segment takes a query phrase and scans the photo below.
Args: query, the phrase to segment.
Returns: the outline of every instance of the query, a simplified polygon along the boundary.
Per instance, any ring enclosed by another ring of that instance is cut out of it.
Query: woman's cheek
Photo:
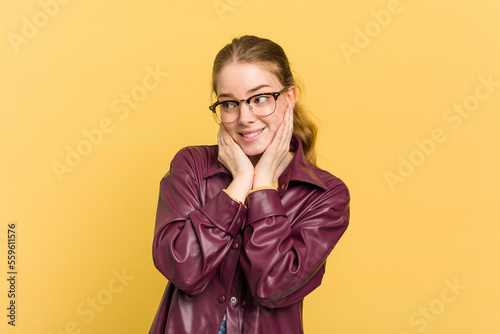
[[[226,130],[232,139],[236,142],[238,141],[239,137],[238,133],[235,130],[232,126],[224,125],[226,126],[224,126]]]

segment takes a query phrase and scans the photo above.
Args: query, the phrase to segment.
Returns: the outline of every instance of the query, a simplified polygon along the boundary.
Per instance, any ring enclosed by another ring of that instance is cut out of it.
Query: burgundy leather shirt
[[[216,334],[226,313],[228,334],[288,334],[303,333],[302,320],[303,298],[320,285],[325,269],[326,258],[347,228],[349,217],[349,191],[341,180],[311,164],[303,154],[300,140],[294,135],[291,142],[291,151],[295,153],[293,160],[278,179],[278,189],[264,189],[249,193],[245,205],[232,199],[223,191],[231,181],[231,174],[218,160],[218,146],[200,146],[183,148],[173,159],[170,170],[161,181],[153,248],[153,258],[156,267],[169,281],[150,331],[155,334]]]

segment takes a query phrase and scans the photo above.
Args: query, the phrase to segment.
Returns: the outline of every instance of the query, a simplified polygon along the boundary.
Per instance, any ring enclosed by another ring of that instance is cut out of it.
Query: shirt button
[[[235,241],[236,242],[233,242],[231,246],[233,250],[234,249],[235,250],[239,248],[239,243]]]
[[[230,302],[231,300],[231,303],[235,304],[237,302],[237,298],[233,296],[233,298],[232,296]]]
[[[226,297],[222,294],[218,297],[218,301],[221,303],[224,303],[226,301]]]

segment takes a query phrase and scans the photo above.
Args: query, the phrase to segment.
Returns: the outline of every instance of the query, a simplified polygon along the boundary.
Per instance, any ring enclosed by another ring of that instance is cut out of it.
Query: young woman
[[[326,258],[347,228],[349,217],[349,192],[342,180],[315,166],[315,150],[316,129],[296,100],[296,88],[287,57],[281,47],[272,41],[252,36],[244,36],[233,40],[218,53],[214,63],[212,80],[217,102],[209,107],[220,125],[217,146],[200,146],[183,148],[172,160],[170,170],[161,181],[153,248],[154,264],[169,282],[150,331],[155,334],[175,334],[216,333],[245,334],[303,333],[302,320],[303,298],[320,285],[325,269]]]

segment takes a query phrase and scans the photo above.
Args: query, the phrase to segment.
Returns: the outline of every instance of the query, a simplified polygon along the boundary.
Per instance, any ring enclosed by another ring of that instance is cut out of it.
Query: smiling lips
[[[258,130],[254,132],[250,132],[240,133],[240,134],[245,142],[249,142],[257,139],[262,132],[263,132],[264,128],[259,130]]]

